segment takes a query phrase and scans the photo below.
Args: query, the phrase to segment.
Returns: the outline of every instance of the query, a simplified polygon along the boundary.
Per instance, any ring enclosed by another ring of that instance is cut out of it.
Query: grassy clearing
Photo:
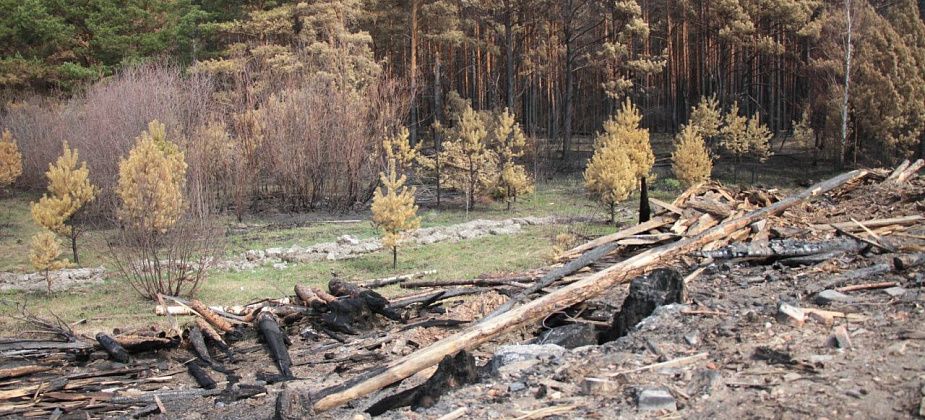
[[[266,266],[244,272],[213,272],[198,297],[209,304],[232,305],[269,297],[280,297],[291,295],[294,284],[326,285],[332,271],[345,278],[354,279],[367,279],[426,270],[437,270],[438,274],[431,278],[447,280],[473,277],[486,272],[512,272],[541,266],[547,263],[557,235],[567,230],[566,226],[530,226],[517,235],[492,236],[466,241],[400,249],[398,269],[392,270],[388,253],[380,252],[349,260],[303,264],[292,264],[281,270]],[[63,319],[71,321],[86,319],[86,323],[79,326],[78,330],[89,331],[166,322],[164,318],[153,316],[153,304],[138,297],[130,287],[117,279],[112,278],[103,285],[63,292],[50,297],[42,293],[7,293],[1,297],[10,301],[27,303],[33,312],[45,314],[52,311]],[[22,326],[0,319],[0,329],[5,335],[20,330]],[[402,293],[401,289],[395,287],[382,290],[387,295]],[[613,231],[612,227],[600,227],[600,231]]]
[[[545,265],[552,254],[556,239],[562,233],[595,236],[613,231],[614,227],[591,223],[577,223],[569,225],[528,226],[516,235],[492,236],[465,241],[404,248],[399,251],[399,267],[393,271],[387,251],[348,260],[289,265],[281,270],[268,266],[245,272],[213,271],[197,296],[209,304],[232,305],[270,297],[291,295],[294,284],[326,285],[332,271],[345,278],[367,279],[426,270],[437,270],[436,279],[470,278],[488,272],[514,272]],[[46,315],[51,311],[67,321],[87,320],[76,329],[89,332],[117,327],[138,326],[166,321],[153,315],[152,303],[142,299],[111,270],[110,278],[101,285],[62,292],[50,297],[42,293],[9,292],[0,294],[0,300],[26,303],[33,312]],[[238,225],[231,217],[221,218],[219,222],[229,227],[227,254],[236,254],[247,250],[310,244],[331,241],[344,234],[365,238],[376,236],[376,231],[368,221],[368,214],[330,214],[317,213],[309,215],[257,216]],[[426,227],[448,225],[476,219],[502,219],[521,216],[569,215],[604,218],[603,210],[584,196],[580,177],[539,183],[536,193],[522,199],[509,212],[503,203],[482,204],[469,213],[450,202],[442,209],[421,209],[422,225]],[[29,272],[29,237],[38,230],[32,223],[27,203],[34,198],[20,197],[0,199],[9,226],[0,240],[0,271]],[[94,230],[86,233],[81,240],[81,259],[85,266],[106,265],[106,240],[113,230]],[[22,330],[25,326],[0,318],[0,334],[7,335]],[[347,223],[314,223],[320,220],[357,219],[365,221]],[[402,289],[384,289],[386,295],[402,294]],[[9,313],[11,308],[0,308],[0,313]]]

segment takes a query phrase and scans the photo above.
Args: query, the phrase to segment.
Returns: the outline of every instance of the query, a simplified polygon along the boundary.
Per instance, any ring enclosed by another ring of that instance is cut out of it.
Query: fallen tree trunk
[[[743,216],[723,223],[696,236],[687,238],[646,251],[575,283],[560,289],[499,316],[489,322],[478,324],[395,361],[373,375],[351,382],[352,386],[330,388],[317,394],[312,407],[317,412],[328,410],[392,384],[440,362],[446,356],[462,350],[470,350],[500,334],[513,330],[527,323],[541,319],[549,314],[597,296],[614,285],[624,282],[663,261],[693,251],[702,246],[721,239],[757,221],[779,213],[810,198],[827,192],[865,176],[868,172],[864,170],[856,170],[838,176],[815,185],[804,191],[767,207],[750,212]]]
[[[919,215],[906,216],[890,218],[859,221],[862,225],[872,229],[891,226],[905,226],[912,225],[925,220],[925,216]],[[842,222],[830,224],[813,225],[813,229],[826,230],[832,230],[841,229],[847,231],[860,231],[864,229],[855,222]]]
[[[272,357],[284,378],[293,378],[291,368],[292,364],[285,341],[285,336],[281,331],[275,316],[267,312],[261,312],[257,318],[257,325],[259,330],[262,335]]]
[[[554,282],[559,280],[585,267],[590,265],[619,247],[618,242],[612,242],[599,246],[583,254],[578,258],[573,260],[561,267],[553,270],[542,277],[537,283],[513,297],[484,318],[481,322],[485,322],[513,308],[516,304],[521,302],[531,295],[547,287]]]
[[[227,321],[214,312],[200,301],[193,298],[187,305],[196,312],[211,325],[222,332],[227,333],[233,331],[233,326]]]
[[[704,257],[719,259],[746,258],[778,258],[799,257],[841,251],[847,252],[852,251],[858,251],[864,248],[866,244],[850,239],[840,239],[812,242],[797,240],[786,239],[782,240],[774,240],[767,243],[736,243],[714,251],[708,251],[700,253]]]
[[[114,360],[123,363],[128,363],[130,359],[129,353],[121,345],[108,335],[100,331],[95,337],[97,341],[109,356]]]
[[[514,276],[516,277],[496,278],[482,278],[455,280],[435,280],[413,281],[406,282],[400,285],[401,288],[445,287],[450,286],[479,286],[483,287],[494,286],[506,286],[517,282],[528,281],[534,278],[522,276]]]
[[[437,270],[429,270],[410,274],[400,275],[391,277],[369,280],[356,283],[356,286],[368,288],[378,288],[394,284],[399,283],[437,273]]]

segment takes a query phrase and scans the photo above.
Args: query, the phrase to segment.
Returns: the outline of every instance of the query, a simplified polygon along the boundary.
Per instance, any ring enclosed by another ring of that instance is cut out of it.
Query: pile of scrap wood
[[[43,328],[52,337],[42,341],[8,340],[0,343],[0,415],[49,416],[57,411],[137,416],[170,410],[172,402],[206,396],[227,402],[275,396],[274,382],[288,383],[276,397],[278,417],[300,417],[336,408],[440,364],[423,386],[404,391],[369,407],[374,412],[435,399],[434,390],[471,382],[475,362],[469,353],[488,341],[525,326],[535,327],[550,315],[571,311],[619,285],[663,266],[684,272],[689,283],[710,264],[730,260],[809,267],[834,273],[811,294],[834,288],[881,286],[855,283],[870,273],[901,271],[924,263],[925,181],[916,175],[922,161],[893,170],[856,170],[835,177],[788,196],[779,191],[754,189],[737,191],[712,182],[692,187],[671,203],[650,200],[657,213],[648,221],[590,241],[561,254],[555,265],[526,272],[487,275],[465,280],[421,280],[422,274],[359,282],[331,279],[326,290],[297,284],[291,296],[235,306],[208,306],[198,301],[163,296],[156,310],[170,321],[170,328],[96,335],[92,338],[77,335],[60,323],[32,317],[23,320]],[[460,316],[453,305],[475,294],[484,307],[470,316]],[[398,284],[402,290],[415,289],[412,293],[387,299],[374,288]],[[604,330],[612,327],[611,321],[591,318],[583,320]],[[498,299],[485,305],[486,295]]]

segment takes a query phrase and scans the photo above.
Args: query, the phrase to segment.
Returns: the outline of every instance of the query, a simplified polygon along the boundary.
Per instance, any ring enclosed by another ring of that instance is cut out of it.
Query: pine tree
[[[810,123],[810,114],[808,109],[802,113],[800,121],[792,121],[793,129],[793,139],[796,146],[804,148],[813,147],[815,140],[815,132]]]
[[[672,156],[672,168],[675,175],[685,186],[690,186],[699,182],[709,179],[712,170],[713,162],[705,143],[699,127],[693,125],[689,125],[684,127],[676,137],[675,146],[675,150]]]
[[[74,263],[79,264],[77,240],[82,230],[72,222],[75,216],[87,203],[93,200],[99,190],[90,183],[89,172],[85,161],[78,166],[79,157],[77,149],[71,149],[64,141],[62,154],[54,164],[50,164],[46,176],[48,180],[48,194],[44,194],[42,198],[31,206],[32,217],[36,224],[70,240]]]
[[[737,171],[740,160],[749,152],[750,144],[746,133],[748,126],[748,118],[744,117],[738,115],[739,111],[737,101],[724,116],[724,125],[720,131],[721,137],[721,144],[724,150],[733,156],[736,162],[733,164],[734,182],[737,180]]]
[[[655,160],[649,139],[649,130],[640,127],[642,117],[638,110],[628,98],[622,105],[618,113],[604,123],[604,131],[595,140],[595,154],[601,148],[611,145],[621,150],[626,156],[635,179],[641,190],[645,188],[646,182],[645,178],[649,175]],[[644,190],[640,197],[640,221],[648,220],[648,200],[642,197],[647,194]],[[631,186],[630,191],[636,189]]]
[[[386,138],[383,142],[383,148],[385,151],[387,161],[394,161],[396,165],[398,172],[402,174],[406,173],[411,167],[414,162],[419,159],[419,151],[410,145],[409,136],[409,132],[406,128],[402,128],[396,136],[390,138]]]
[[[485,193],[496,184],[497,176],[494,169],[498,167],[498,155],[489,146],[485,117],[466,104],[455,126],[447,131],[447,140],[443,146],[444,150],[439,154],[440,168],[443,173],[441,177],[445,186],[465,192],[467,210],[474,206],[476,196]]]
[[[414,203],[415,188],[405,187],[406,175],[397,176],[397,165],[396,159],[390,159],[388,163],[388,175],[380,172],[380,179],[381,185],[374,193],[371,209],[372,213],[372,223],[382,232],[382,242],[384,247],[391,249],[393,258],[393,269],[397,267],[397,250],[402,238],[402,233],[418,228],[421,220],[416,216],[417,207]]]
[[[708,139],[719,134],[722,122],[722,118],[717,98],[715,94],[709,97],[701,97],[700,103],[691,110],[690,118],[688,126],[695,126],[704,139]]]
[[[6,187],[11,185],[22,173],[22,157],[15,140],[9,130],[3,130],[0,140],[0,193]]]
[[[69,263],[65,260],[60,260],[61,250],[55,234],[48,230],[44,230],[33,236],[31,244],[30,262],[36,270],[42,272],[45,278],[47,286],[47,291],[50,295],[52,291],[52,285],[49,271],[62,269],[68,267]]]
[[[519,196],[531,192],[533,187],[532,183],[523,165],[517,164],[515,160],[523,155],[526,144],[526,137],[521,129],[514,116],[507,108],[495,115],[492,133],[492,147],[498,155],[500,174],[497,188],[497,192],[506,201],[508,210],[510,210],[512,202]]]
[[[166,139],[166,130],[165,125],[155,120],[149,123],[148,130],[142,133],[136,140],[136,144],[127,157],[119,162],[119,177],[116,192],[122,202],[118,214],[123,223],[136,231],[154,235],[165,232],[177,222],[184,209],[183,191],[186,177],[186,165],[183,152],[173,143]]]
[[[771,154],[770,145],[770,141],[773,137],[773,135],[766,125],[762,124],[760,120],[760,115],[756,112],[748,121],[745,133],[745,141],[748,146],[748,156],[753,159],[752,170],[752,183],[754,183],[757,164],[766,161]]]
[[[588,164],[584,173],[586,187],[593,196],[608,207],[610,215],[610,223],[615,224],[616,205],[627,198],[637,184],[637,179],[635,171],[626,150],[614,142],[604,142],[595,152]]]

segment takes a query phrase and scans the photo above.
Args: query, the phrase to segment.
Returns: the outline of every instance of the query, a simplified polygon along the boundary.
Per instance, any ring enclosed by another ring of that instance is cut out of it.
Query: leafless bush
[[[381,140],[395,131],[407,109],[407,102],[400,86],[394,81],[384,80],[358,91],[318,78],[309,78],[297,88],[286,90],[266,102],[260,113],[265,133],[260,155],[266,158],[265,175],[281,190],[289,208],[314,208],[319,206],[342,209],[368,200],[377,181],[378,173],[382,167]]]
[[[113,264],[134,289],[145,298],[154,299],[160,294],[171,296],[193,296],[206,278],[207,271],[222,254],[224,248],[223,231],[208,219],[197,219],[187,216],[165,233],[138,230],[123,228],[109,244],[110,254]]]
[[[24,157],[23,174],[19,186],[34,191],[43,190],[46,186],[45,172],[49,163],[56,159],[63,141],[79,149],[81,158],[87,161],[93,183],[101,188],[101,194],[87,213],[98,217],[110,214],[115,204],[112,187],[117,179],[119,159],[127,153],[150,121],[156,119],[166,124],[172,138],[189,138],[195,128],[208,117],[211,107],[211,81],[203,76],[184,76],[176,66],[148,64],[130,68],[111,78],[89,86],[86,91],[63,103],[48,99],[37,98],[10,105],[0,117],[0,126],[7,127],[16,135]],[[192,167],[198,162],[189,162]]]

